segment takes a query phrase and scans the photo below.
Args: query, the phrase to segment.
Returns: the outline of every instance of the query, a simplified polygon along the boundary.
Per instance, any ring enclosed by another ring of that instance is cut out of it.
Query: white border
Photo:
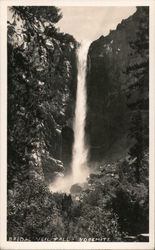
[[[0,66],[0,151],[0,172],[1,180],[0,184],[1,192],[1,207],[0,220],[1,224],[0,239],[0,249],[70,249],[151,249],[155,249],[154,240],[154,219],[155,221],[154,212],[154,190],[155,170],[154,172],[155,160],[154,154],[155,146],[155,100],[155,76],[154,72],[155,60],[155,1],[153,0],[80,0],[43,0],[1,0],[0,3],[0,58]],[[61,6],[150,6],[150,76],[150,91],[149,89],[150,97],[150,146],[150,174],[149,178],[150,182],[150,219],[149,217],[150,225],[150,241],[147,243],[133,242],[129,243],[121,242],[103,242],[105,243],[97,242],[79,242],[81,243],[72,242],[6,242],[6,209],[7,205],[6,198],[7,185],[6,187],[7,179],[7,145],[6,141],[7,135],[7,64],[7,34],[6,30],[7,16],[7,6],[11,6],[13,5],[23,5],[46,6],[50,5]]]

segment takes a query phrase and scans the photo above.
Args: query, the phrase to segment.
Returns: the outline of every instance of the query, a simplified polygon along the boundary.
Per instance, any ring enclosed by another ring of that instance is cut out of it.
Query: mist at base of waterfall
[[[68,193],[68,195],[71,191],[71,187],[75,184],[80,185],[86,182],[87,182],[87,178],[88,178],[90,173],[88,172],[90,172],[88,167],[87,168],[87,165],[81,173],[79,177],[80,178],[73,179],[73,177],[72,173],[69,174],[65,176],[62,176],[56,177],[55,181],[51,184],[50,184],[49,188],[51,192]]]

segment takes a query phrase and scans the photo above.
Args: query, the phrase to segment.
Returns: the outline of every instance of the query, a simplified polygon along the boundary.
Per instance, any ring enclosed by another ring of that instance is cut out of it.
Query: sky
[[[102,35],[107,36],[110,30],[116,29],[117,25],[123,20],[121,19],[126,19],[130,16],[136,11],[136,7],[132,6],[120,6],[122,7],[116,6],[109,6],[111,7],[103,6],[91,6],[57,6],[59,7],[61,11],[63,16],[61,20],[56,24],[56,27],[60,28],[60,31],[73,35],[78,42],[85,40],[89,41],[89,42],[93,41],[97,39]],[[12,16],[12,15],[9,10],[8,13],[8,20],[11,20]]]
[[[61,6],[60,8],[63,15],[63,18],[58,22],[56,26],[60,28],[60,31],[73,35],[77,41],[82,42],[80,41],[85,40],[92,41],[98,39],[101,35],[105,35],[104,36],[108,35],[109,31],[115,29],[120,22],[124,19],[128,18],[130,16],[136,11],[136,7],[130,6],[129,8],[128,6],[122,7],[113,7],[115,6],[107,7],[101,6],[97,7],[83,6]]]

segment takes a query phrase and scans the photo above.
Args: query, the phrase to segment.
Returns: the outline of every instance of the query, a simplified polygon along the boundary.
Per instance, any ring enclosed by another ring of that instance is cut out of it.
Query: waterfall
[[[72,152],[72,157],[71,172],[69,175],[56,178],[55,182],[50,185],[50,190],[53,192],[64,192],[69,193],[72,185],[77,183],[81,183],[85,182],[87,177],[89,173],[87,164],[88,156],[88,149],[86,145],[85,138],[85,124],[87,108],[87,102],[86,79],[87,57],[88,50],[90,43],[89,43],[85,41],[81,43],[81,44],[77,50],[77,66],[78,70],[77,81],[77,90],[76,97],[75,114],[73,127],[74,133],[74,142]]]
[[[72,155],[72,173],[73,183],[77,183],[85,181],[88,174],[87,160],[88,158],[88,148],[86,147],[85,136],[85,126],[87,107],[87,99],[86,80],[87,58],[88,50],[90,43],[83,41],[77,51],[77,61],[78,59],[77,66],[78,70],[77,83],[76,101],[75,110],[75,115],[73,128],[74,130],[74,141]]]

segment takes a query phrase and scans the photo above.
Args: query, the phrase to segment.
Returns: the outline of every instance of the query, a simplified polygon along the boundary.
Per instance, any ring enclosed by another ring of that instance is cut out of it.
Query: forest
[[[77,85],[77,58],[76,53],[79,43],[72,35],[61,32],[55,25],[63,16],[60,9],[54,6],[14,6],[9,8],[12,17],[7,24],[8,83],[7,88],[7,205],[7,240],[42,241],[92,241],[105,242],[148,241],[149,227],[149,7],[138,7],[135,13],[127,19],[123,21],[105,37],[101,35],[99,39],[91,43],[88,54],[87,77],[87,101],[88,109],[85,129],[90,151],[90,157],[89,161],[91,172],[84,185],[73,184],[70,193],[52,192],[49,187],[56,177],[64,175],[70,171],[74,136],[72,125],[74,114]]]

